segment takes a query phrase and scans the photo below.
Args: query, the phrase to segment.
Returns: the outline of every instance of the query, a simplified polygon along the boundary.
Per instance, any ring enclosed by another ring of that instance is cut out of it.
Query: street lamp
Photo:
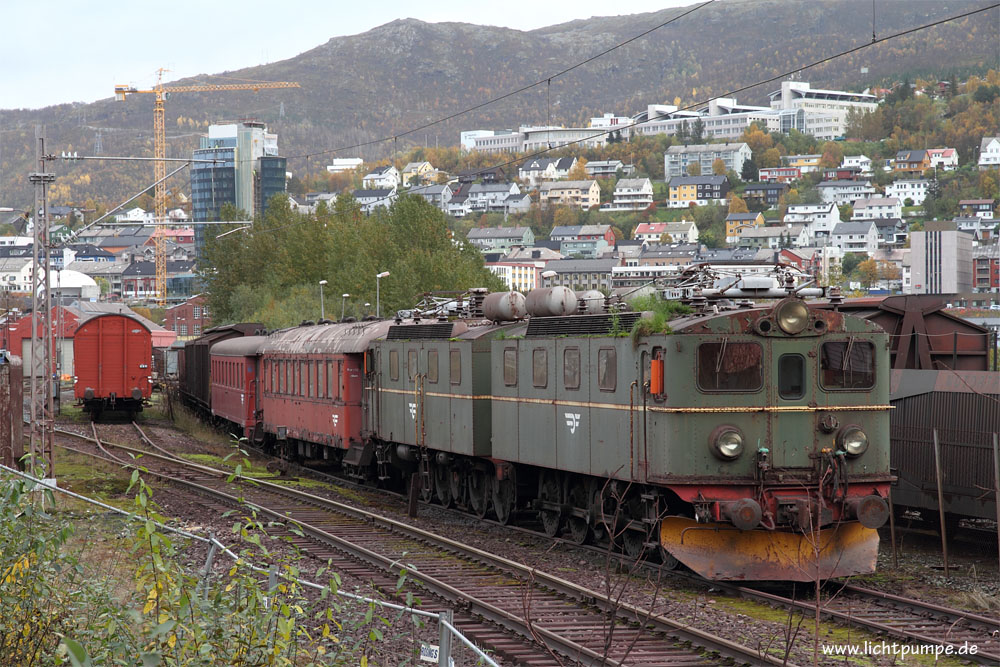
[[[548,270],[541,272],[540,277],[544,279],[549,279],[553,278],[557,275],[557,271],[553,270]]]
[[[341,321],[343,321],[345,317],[346,303],[346,299],[350,296],[348,293],[344,293],[343,295],[342,293],[342,312]]]
[[[376,317],[380,319],[380,279],[386,277],[390,275],[390,271],[384,271],[376,275],[377,290],[376,307]]]
[[[321,320],[325,318],[324,295],[324,286],[328,284],[328,280],[319,280],[321,303]]]

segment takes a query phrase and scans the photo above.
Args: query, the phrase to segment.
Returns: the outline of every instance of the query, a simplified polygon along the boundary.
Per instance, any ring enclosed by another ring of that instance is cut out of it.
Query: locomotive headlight
[[[869,443],[868,437],[860,427],[854,426],[847,426],[841,432],[839,438],[840,447],[850,456],[855,457],[859,456],[865,452]]]
[[[730,461],[736,459],[742,454],[744,446],[744,440],[742,435],[739,430],[731,426],[724,426],[715,430],[710,442],[713,453],[724,460]]]
[[[800,299],[790,299],[780,302],[775,310],[775,317],[780,328],[787,334],[794,335],[802,332],[808,326],[809,320],[809,312],[807,307]]]

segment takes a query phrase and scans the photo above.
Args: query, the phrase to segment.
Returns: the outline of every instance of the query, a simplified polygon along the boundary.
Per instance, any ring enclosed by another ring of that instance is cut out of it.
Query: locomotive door
[[[765,384],[768,394],[768,404],[774,408],[768,413],[768,435],[771,464],[773,468],[795,473],[797,477],[807,475],[815,468],[811,455],[817,449],[816,432],[813,422],[813,411],[808,408],[816,405],[816,380],[814,376],[814,354],[810,356],[814,339],[803,339],[796,344],[787,338],[767,339],[767,352],[765,364]]]

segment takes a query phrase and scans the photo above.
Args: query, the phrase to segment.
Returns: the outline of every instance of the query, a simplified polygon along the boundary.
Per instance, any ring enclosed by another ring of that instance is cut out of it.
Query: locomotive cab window
[[[461,350],[450,350],[450,380],[451,384],[456,385],[461,384],[462,371],[461,370]]]
[[[617,365],[616,350],[613,348],[601,348],[598,352],[598,382],[599,388],[603,391],[615,391],[617,383]]]
[[[436,384],[439,376],[438,369],[438,350],[427,350],[427,378],[428,382]]]
[[[848,341],[823,343],[820,364],[822,386],[826,389],[840,390],[869,389],[873,387],[875,382],[875,356],[874,345],[867,341],[859,341],[852,338]]]
[[[580,387],[580,365],[581,357],[579,348],[568,348],[564,350],[563,360],[564,380],[564,388],[568,390],[578,390]]]
[[[543,348],[533,349],[532,358],[532,366],[533,386],[537,388],[543,388],[547,387],[547,351]]]
[[[805,359],[799,354],[785,354],[780,357],[778,363],[779,396],[783,399],[789,400],[800,399],[805,395]]]
[[[516,348],[505,348],[503,356],[503,370],[504,384],[507,386],[516,386],[517,382],[517,352]]]
[[[758,343],[750,342],[731,343],[726,338],[722,342],[702,343],[698,349],[698,387],[704,391],[759,391],[763,383],[762,364],[762,348]]]
[[[398,350],[392,349],[389,353],[389,366],[390,380],[395,381],[399,379],[399,359]]]

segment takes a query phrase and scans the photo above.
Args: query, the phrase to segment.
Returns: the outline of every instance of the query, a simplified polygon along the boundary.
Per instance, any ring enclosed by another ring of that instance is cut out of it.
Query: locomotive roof
[[[214,356],[242,357],[249,356],[254,356],[258,354],[262,345],[267,341],[267,336],[245,336],[232,338],[218,342],[212,348],[210,353]]]
[[[393,324],[392,320],[369,321],[300,326],[279,331],[268,336],[260,348],[260,354],[275,353],[319,354],[326,353],[360,353],[365,351],[372,340],[384,338],[389,328]]]

